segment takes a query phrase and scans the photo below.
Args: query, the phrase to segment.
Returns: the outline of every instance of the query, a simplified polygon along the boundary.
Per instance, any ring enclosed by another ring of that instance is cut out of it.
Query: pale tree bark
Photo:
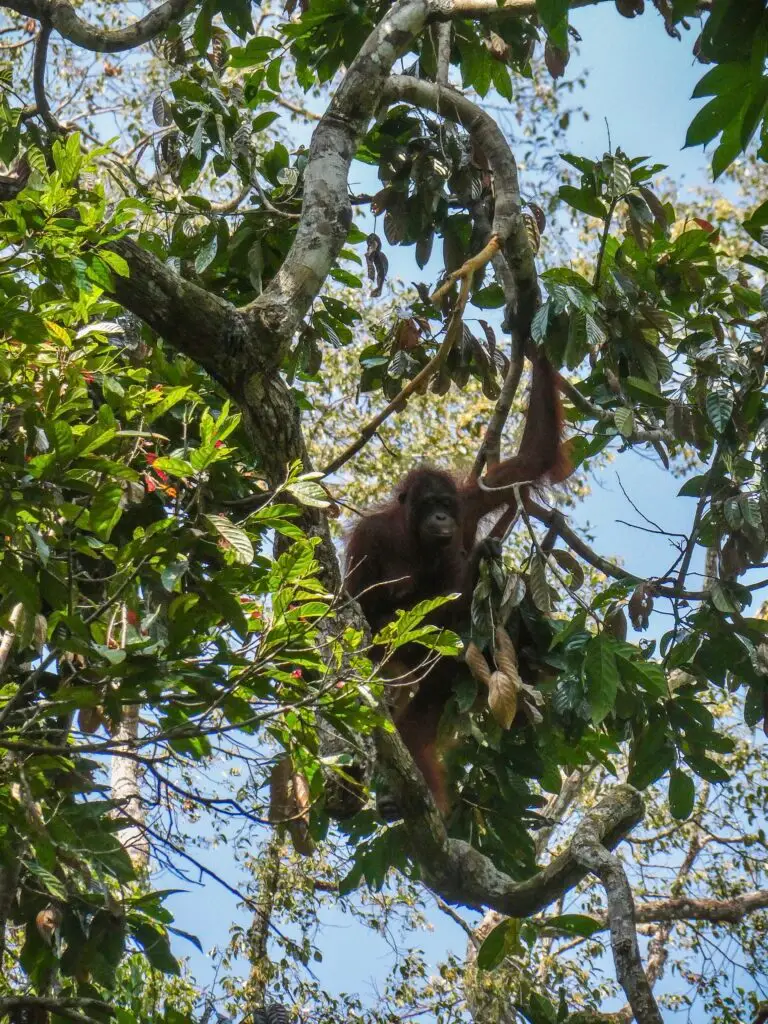
[[[125,817],[130,822],[116,834],[138,872],[143,872],[148,866],[150,851],[149,841],[144,827],[145,811],[141,796],[141,768],[138,760],[121,755],[117,752],[112,755],[111,768],[111,782],[112,798],[119,803],[118,817]],[[128,750],[134,747],[139,734],[139,705],[127,705],[123,707],[122,720],[113,738]]]

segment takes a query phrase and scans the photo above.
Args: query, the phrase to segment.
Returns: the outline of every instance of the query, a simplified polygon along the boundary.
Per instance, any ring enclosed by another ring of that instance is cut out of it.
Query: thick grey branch
[[[114,297],[155,330],[205,369],[237,399],[242,400],[245,375],[259,370],[258,349],[254,344],[247,318],[228,302],[178,275],[173,269],[126,237],[108,246],[127,261],[131,272],[128,277],[115,276]]]
[[[481,910],[491,908],[504,915],[523,918],[541,911],[576,886],[591,869],[578,860],[570,848],[551,860],[538,874],[522,882],[516,882],[495,867],[491,860],[464,841],[448,837],[443,821],[429,796],[424,781],[414,772],[412,760],[396,733],[383,730],[377,732],[376,739],[379,767],[385,777],[385,783],[404,815],[403,827],[409,854],[420,868],[423,880],[433,892],[449,902]],[[629,785],[619,785],[612,789],[590,814],[595,832],[605,850],[613,849],[642,819],[644,807],[641,795]]]
[[[602,838],[604,827],[603,816],[604,812],[602,803],[584,817],[577,828],[570,845],[570,850],[577,863],[600,879],[606,893],[612,948],[618,981],[623,988],[638,1024],[664,1024],[644,970],[637,941],[633,896],[626,874],[620,860],[609,852]]]
[[[78,46],[91,51],[113,53],[130,50],[155,38],[197,5],[198,0],[167,0],[143,18],[122,29],[110,30],[91,25],[80,17],[73,6],[66,0],[5,0],[0,6],[44,23],[49,22],[64,38]]]
[[[265,290],[252,304],[251,311],[278,340],[274,353],[275,365],[279,363],[295,331],[324,282],[346,238],[351,222],[351,207],[348,194],[348,173],[358,142],[372,118],[394,61],[406,51],[415,37],[424,27],[431,12],[430,0],[401,0],[390,8],[362,46],[313,134],[304,180],[302,213],[294,242],[282,266]]]
[[[464,127],[484,154],[493,173],[495,203],[492,232],[501,239],[507,263],[513,275],[517,301],[523,306],[528,306],[527,297],[538,292],[535,262],[522,217],[519,185],[516,162],[505,137],[494,119],[470,100],[452,89],[408,76],[392,76],[383,88],[384,101],[404,100],[447,117]]]

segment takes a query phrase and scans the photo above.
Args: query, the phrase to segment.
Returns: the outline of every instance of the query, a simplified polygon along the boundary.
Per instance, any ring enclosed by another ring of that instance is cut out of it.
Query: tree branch
[[[636,907],[635,916],[638,923],[671,922],[682,920],[695,920],[713,923],[725,923],[738,924],[748,915],[768,908],[768,890],[755,890],[740,894],[730,899],[715,899],[680,897],[648,902]]]
[[[170,342],[195,361],[216,379],[237,399],[243,400],[243,372],[250,373],[259,369],[258,349],[247,319],[234,306],[205,289],[181,277],[169,266],[131,240],[124,238],[108,244],[109,248],[124,258],[131,269],[128,277],[115,276],[114,297]]]
[[[45,88],[45,76],[49,42],[52,29],[52,24],[44,19],[41,23],[35,46],[33,66],[33,89],[35,100],[36,110],[46,126],[54,133],[60,133],[63,129],[53,114],[48,101]]]
[[[525,506],[529,515],[546,525],[565,541],[572,550],[599,571],[610,577],[620,580],[636,583],[646,582],[643,578],[631,573],[620,566],[607,560],[592,549],[568,524],[565,515],[557,508],[546,508],[529,499]]]
[[[413,762],[398,735],[393,731],[378,729],[375,735],[379,767],[386,786],[404,815],[402,826],[409,855],[420,868],[424,882],[434,893],[449,902],[480,910],[491,908],[506,916],[523,918],[539,912],[577,885],[591,869],[579,861],[570,847],[554,858],[537,874],[522,882],[516,882],[495,867],[491,860],[464,841],[448,837],[443,820],[436,808],[420,774],[414,771]],[[628,785],[618,785],[608,792],[589,815],[590,828],[607,850],[613,849],[642,819],[644,807],[640,793]]]
[[[91,25],[80,17],[73,6],[66,0],[4,0],[0,6],[24,16],[33,18],[43,23],[49,22],[65,39],[84,49],[96,52],[113,53],[129,50],[146,43],[165,31],[171,24],[179,20],[197,5],[198,0],[167,0],[156,9],[126,28],[110,30]]]
[[[618,981],[623,988],[638,1024],[664,1024],[643,967],[638,945],[632,891],[620,860],[607,850],[602,834],[602,803],[584,817],[577,828],[569,847],[576,861],[584,868],[598,877],[603,885],[606,893],[612,948]]]
[[[467,0],[401,0],[393,4],[366,40],[348,70],[313,135],[305,174],[302,212],[294,242],[279,272],[247,310],[276,338],[274,365],[279,365],[291,339],[324,282],[345,241],[351,221],[351,206],[348,193],[348,174],[359,140],[377,109],[395,60],[404,54],[430,20],[444,20],[470,13],[498,12],[497,0],[483,0],[478,7]],[[400,97],[451,117],[451,109],[461,124],[465,115],[473,120],[478,116],[478,107],[450,89],[404,76],[394,76],[403,79],[402,90]],[[513,244],[519,231],[525,234],[518,202],[515,220],[509,202],[512,192],[508,187],[501,198],[497,190],[494,231],[510,241],[515,252],[513,268],[521,288],[527,277],[535,282],[535,270],[529,247]],[[508,11],[520,17],[535,12],[533,0],[510,0]],[[499,129],[486,114],[489,134],[494,133],[507,154],[509,150]],[[510,224],[508,230],[498,233],[495,222]],[[583,6],[588,0],[577,0],[576,6]]]

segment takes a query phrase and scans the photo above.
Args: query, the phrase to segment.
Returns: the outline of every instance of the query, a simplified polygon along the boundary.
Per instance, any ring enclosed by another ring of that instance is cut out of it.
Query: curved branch
[[[614,418],[612,411],[604,409],[592,402],[578,390],[578,388],[562,376],[559,385],[563,394],[570,400],[574,407],[587,415],[596,419],[600,422],[613,422]],[[647,442],[652,444],[662,441],[670,445],[675,445],[679,443],[674,434],[666,428],[660,428],[651,430],[636,428],[629,437],[623,437],[619,439],[629,442]]]
[[[487,426],[484,438],[474,464],[472,474],[475,479],[480,477],[485,466],[491,466],[499,463],[502,434],[519,386],[524,364],[524,357],[522,339],[515,337],[512,342],[512,357],[497,401]]]
[[[516,162],[506,139],[493,118],[465,96],[449,88],[410,76],[394,75],[387,80],[382,91],[382,106],[405,101],[423,109],[428,109],[462,126],[486,157],[494,178],[495,204],[490,240],[483,251],[472,259],[486,261],[500,255],[499,248],[514,251],[518,271],[514,284],[516,295],[537,289],[535,266],[521,214],[521,205]],[[392,412],[400,409],[409,396],[428,380],[447,353],[444,345],[437,354],[380,413],[365,425],[358,438],[325,468],[325,476],[336,471],[366,444]],[[517,388],[522,370],[522,352],[519,359],[514,359],[495,410],[488,436],[499,438]],[[453,280],[466,274],[462,266],[434,296],[431,301],[436,301],[442,290]]]
[[[472,101],[451,88],[410,76],[394,75],[387,80],[382,91],[382,101],[387,104],[404,101],[448,118],[464,128],[483,152],[493,174],[495,200],[492,232],[504,243],[518,231],[525,232],[521,216],[520,194],[516,162],[505,137],[495,120]],[[532,256],[530,266],[535,277]],[[526,248],[530,251],[526,237]]]
[[[14,11],[26,17],[34,18],[44,24],[48,22],[67,40],[84,49],[96,52],[113,53],[129,50],[144,44],[153,39],[197,5],[197,0],[167,0],[154,10],[131,25],[121,29],[110,30],[91,25],[80,17],[73,6],[66,0],[3,0],[0,7]]]
[[[578,884],[591,869],[579,861],[570,847],[554,858],[534,876],[518,883],[495,867],[492,861],[463,840],[449,838],[443,821],[399,736],[393,731],[379,729],[375,735],[379,769],[383,774],[385,783],[404,815],[402,826],[409,855],[420,868],[424,882],[433,892],[449,902],[480,910],[493,909],[506,916],[524,918],[541,911]],[[642,795],[630,785],[618,785],[612,789],[584,819],[606,852],[613,849],[642,819],[644,808]]]
[[[46,126],[54,133],[60,133],[64,130],[51,111],[45,88],[45,76],[48,53],[48,46],[53,25],[45,19],[41,23],[35,46],[33,68],[33,90],[35,99],[36,111]]]

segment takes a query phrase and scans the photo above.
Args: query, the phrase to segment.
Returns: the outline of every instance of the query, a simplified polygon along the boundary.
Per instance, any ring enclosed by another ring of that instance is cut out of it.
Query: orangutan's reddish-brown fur
[[[533,364],[533,379],[526,422],[518,454],[490,468],[483,481],[487,491],[474,478],[461,482],[451,473],[426,467],[411,471],[397,486],[394,497],[387,505],[361,518],[348,537],[346,554],[348,591],[358,599],[374,633],[392,619],[397,609],[409,609],[419,602],[442,594],[459,593],[461,597],[437,610],[429,619],[434,624],[460,632],[469,625],[471,599],[481,557],[494,541],[475,542],[479,522],[486,514],[508,506],[492,534],[498,537],[514,515],[517,503],[511,485],[563,481],[571,471],[562,445],[562,417],[555,371],[544,356],[536,355]],[[440,658],[426,674],[418,669],[424,660],[425,650],[415,644],[413,650],[399,649],[398,664],[421,679],[414,697],[396,717],[397,728],[443,813],[449,808],[443,770],[436,752],[438,726],[445,705],[451,695],[455,668],[452,659]]]

